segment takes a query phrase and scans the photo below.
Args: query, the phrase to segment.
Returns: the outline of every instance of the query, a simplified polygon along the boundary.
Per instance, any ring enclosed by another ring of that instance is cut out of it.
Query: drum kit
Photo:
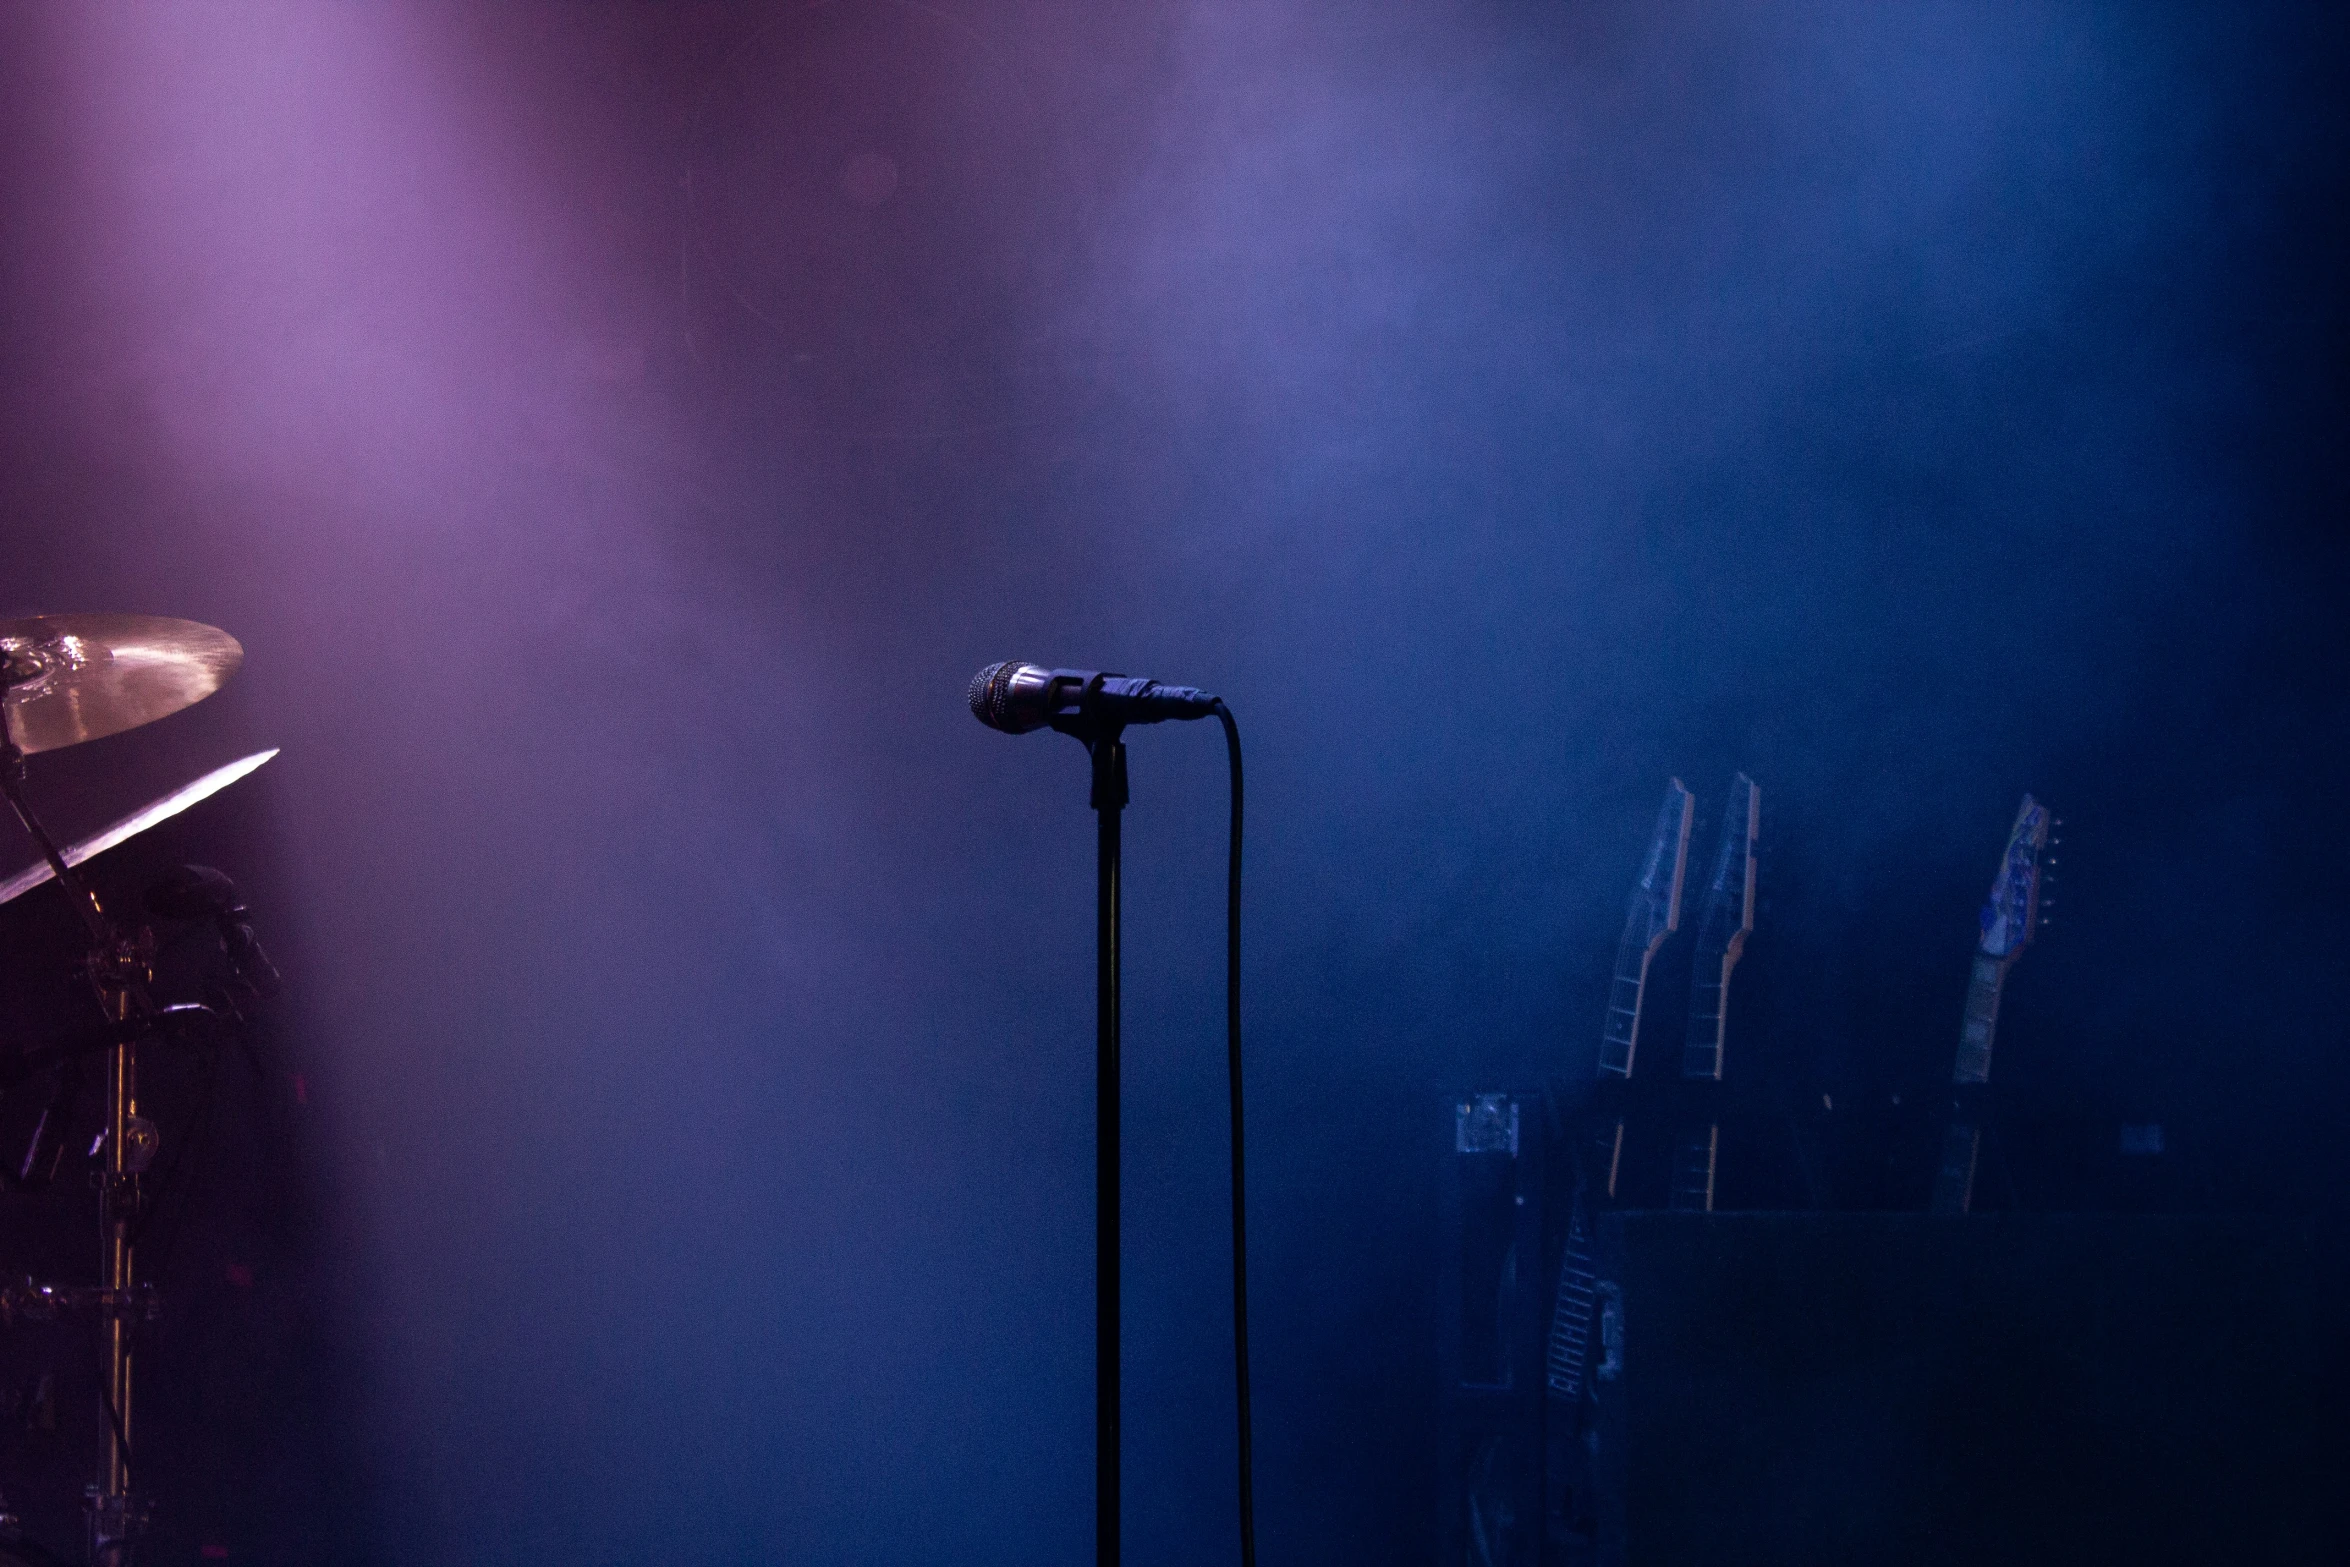
[[[0,1326],[84,1316],[96,1325],[100,1346],[101,1455],[85,1497],[87,1560],[96,1567],[124,1567],[146,1522],[147,1505],[132,1488],[134,1329],[161,1313],[154,1285],[138,1276],[136,1248],[151,1208],[148,1174],[162,1143],[155,1124],[140,1112],[138,1069],[141,1050],[211,1043],[277,989],[278,977],[259,948],[233,886],[218,871],[187,865],[148,891],[145,912],[164,920],[207,921],[218,935],[227,966],[201,1002],[161,1003],[152,993],[158,944],[155,925],[125,920],[104,904],[76,867],[224,789],[277,754],[264,751],[215,770],[80,841],[61,847],[45,828],[26,795],[27,757],[130,730],[186,708],[219,688],[242,662],[242,647],[226,632],[188,620],[92,613],[0,620],[0,788],[39,854],[35,864],[0,883],[0,905],[55,879],[88,947],[85,975],[98,1009],[92,1022],[44,1044],[0,1052],[0,1093],[46,1081],[48,1094],[24,1148],[0,1156],[0,1187],[23,1194],[48,1191],[75,1145],[77,1090],[93,1059],[104,1064],[104,1101],[89,1155],[98,1208],[99,1262],[95,1282],[0,1281]],[[25,1538],[4,1500],[0,1500],[0,1562],[55,1563],[62,1559]]]

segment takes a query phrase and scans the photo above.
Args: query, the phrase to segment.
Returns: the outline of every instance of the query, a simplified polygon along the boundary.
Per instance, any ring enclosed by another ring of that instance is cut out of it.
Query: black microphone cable
[[[1228,1068],[1229,1072],[1233,1269],[1233,1301],[1237,1434],[1238,1510],[1242,1567],[1254,1567],[1253,1454],[1247,1313],[1245,1172],[1241,1009],[1240,1003],[1243,811],[1244,799],[1242,753],[1236,721],[1226,704],[1218,698],[1211,708],[1225,732],[1229,759],[1230,795],[1226,963]]]

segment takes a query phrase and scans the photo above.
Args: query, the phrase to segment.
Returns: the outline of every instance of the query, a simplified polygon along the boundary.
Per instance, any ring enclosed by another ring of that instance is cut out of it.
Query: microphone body
[[[1006,733],[1021,734],[1048,726],[1065,732],[1211,716],[1219,699],[1195,688],[1105,672],[1051,668],[1008,660],[980,670],[968,690],[970,710],[982,723]]]
[[[230,878],[208,866],[188,865],[179,867],[148,890],[145,900],[150,912],[168,918],[210,921],[221,940],[233,973],[259,1000],[273,999],[282,989],[282,977],[262,948],[246,908]]]

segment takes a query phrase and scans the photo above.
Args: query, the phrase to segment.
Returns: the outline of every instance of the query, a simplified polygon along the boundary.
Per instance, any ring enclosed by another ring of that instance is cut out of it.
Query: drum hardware
[[[141,1282],[128,1295],[102,1287],[43,1284],[29,1277],[17,1283],[0,1284],[0,1326],[13,1327],[19,1322],[55,1322],[63,1312],[94,1312],[102,1316],[124,1316],[152,1322],[161,1315],[161,1300],[151,1283]]]
[[[153,1123],[138,1112],[138,1044],[218,1017],[212,1006],[157,1006],[149,993],[155,949],[152,927],[118,925],[75,866],[222,789],[276,754],[268,751],[217,770],[67,850],[57,846],[25,796],[27,756],[134,728],[182,709],[216,690],[240,664],[243,650],[229,634],[192,621],[128,615],[75,615],[0,621],[0,790],[40,852],[40,864],[0,886],[0,903],[50,879],[57,880],[89,940],[87,972],[104,1024],[10,1063],[0,1086],[54,1066],[60,1083],[10,1184],[36,1190],[55,1175],[83,1054],[104,1056],[107,1114],[90,1156],[99,1164],[101,1279],[96,1286],[0,1285],[0,1321],[50,1320],[66,1309],[94,1313],[104,1338],[101,1394],[109,1435],[97,1480],[86,1489],[88,1560],[96,1567],[125,1567],[146,1521],[146,1506],[132,1489],[132,1328],[161,1309],[153,1287],[136,1279],[134,1249],[147,1207],[141,1182],[161,1143]],[[213,919],[248,999],[262,999],[276,982],[225,877],[194,869],[159,890],[167,915]],[[0,1523],[0,1557],[26,1551]]]
[[[180,866],[147,889],[143,900],[149,913],[165,919],[209,924],[228,962],[228,980],[208,988],[217,1011],[240,1019],[249,1005],[273,999],[282,987],[282,976],[265,953],[236,886],[224,873],[210,867],[192,864]]]
[[[220,1011],[204,1003],[181,1002],[156,1007],[145,1015],[77,1031],[56,1042],[0,1058],[0,1090],[11,1087],[49,1069],[122,1044],[195,1040],[223,1020]]]
[[[90,977],[102,1012],[109,1022],[120,1026],[152,1009],[145,987],[152,937],[143,942],[117,931],[96,896],[67,863],[24,796],[25,751],[17,742],[19,664],[15,647],[0,639],[8,655],[0,697],[0,789],[37,845],[91,938]],[[119,1310],[101,1314],[104,1360],[101,1391],[111,1432],[100,1474],[89,1495],[89,1548],[93,1567],[114,1567],[127,1562],[142,1512],[132,1498],[129,1460],[132,1362],[129,1323]],[[112,1301],[130,1300],[136,1290],[129,1236],[139,1203],[138,1172],[128,1164],[129,1128],[137,1107],[135,1046],[126,1038],[107,1045],[108,1144],[101,1173],[102,1292]],[[57,671],[53,668],[34,677],[46,681]]]
[[[61,1559],[34,1543],[23,1538],[21,1521],[4,1496],[0,1498],[0,1567],[66,1567]]]
[[[223,1019],[213,1007],[197,1003],[174,1003],[119,1024],[81,1030],[49,1045],[0,1057],[0,1094],[46,1071],[56,1072],[56,1084],[14,1166],[0,1166],[0,1189],[26,1194],[39,1194],[53,1183],[67,1151],[64,1138],[82,1082],[78,1066],[83,1057],[126,1043],[199,1041]],[[104,1130],[89,1152],[93,1159],[103,1150]]]
[[[16,1170],[6,1179],[9,1190],[27,1193],[44,1192],[55,1178],[64,1153],[62,1129],[70,1115],[80,1086],[78,1073],[60,1072],[50,1102],[43,1108]]]

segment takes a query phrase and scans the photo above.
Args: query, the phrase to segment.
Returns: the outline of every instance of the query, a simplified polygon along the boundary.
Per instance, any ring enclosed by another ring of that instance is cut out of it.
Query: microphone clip
[[[1093,763],[1089,806],[1096,811],[1122,811],[1130,802],[1125,748],[1122,739],[1123,723],[1102,723],[1091,734],[1079,733],[1075,727],[1063,728],[1057,721],[1053,727],[1080,739],[1086,746]]]

